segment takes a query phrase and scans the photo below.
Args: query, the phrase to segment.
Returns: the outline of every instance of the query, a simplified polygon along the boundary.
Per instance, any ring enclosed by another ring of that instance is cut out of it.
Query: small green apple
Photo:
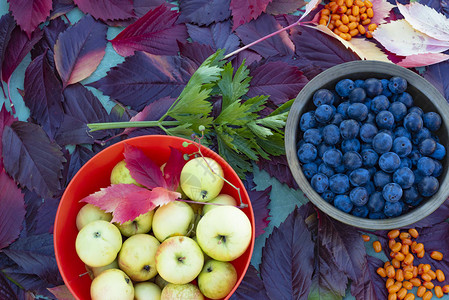
[[[92,279],[93,279],[99,275],[101,273],[106,270],[111,269],[119,269],[118,262],[116,258],[113,262],[107,265],[100,267],[91,267],[87,265],[86,264],[86,269],[88,272],[91,278]]]
[[[107,265],[113,262],[121,248],[122,244],[122,236],[119,230],[113,224],[103,220],[98,220],[90,223],[85,226],[78,232],[75,243],[76,251],[80,259],[86,264],[92,267],[99,267]]]
[[[157,285],[155,283],[149,282],[139,282],[134,285],[134,300],[160,300],[161,298],[161,288]]]
[[[137,234],[128,238],[123,244],[118,256],[118,262],[120,269],[124,271],[133,281],[145,281],[150,279],[157,275],[155,258],[156,252],[160,244],[156,238],[147,234]]]
[[[196,229],[196,235],[198,243],[203,251],[212,258],[221,261],[230,261],[236,259],[245,252],[251,242],[252,230],[251,224],[247,216],[240,209],[233,206],[219,206],[210,211],[201,218]]]
[[[189,282],[196,278],[201,271],[204,263],[204,257],[201,249],[193,239],[183,236],[174,236],[176,237],[171,237],[162,242],[156,253],[156,268],[161,277],[171,283],[180,284],[184,284]]]
[[[99,208],[91,204],[85,204],[80,210],[77,215],[76,220],[76,225],[78,230],[81,230],[84,226],[93,221],[98,220],[102,220],[110,222],[112,219],[112,215],[111,213],[107,213]]]
[[[238,204],[237,203],[234,197],[231,196],[226,194],[221,194],[206,203],[213,203],[225,205],[230,205],[235,206]],[[210,211],[211,210],[219,206],[220,205],[213,205],[205,204],[202,210],[203,215]]]
[[[110,269],[103,272],[91,282],[90,292],[92,300],[134,300],[134,289],[133,284],[130,278],[122,271],[118,269]]]
[[[192,200],[197,201],[206,202],[216,197],[220,192],[224,184],[223,175],[224,177],[223,169],[214,159],[206,157],[197,157],[187,162],[182,169],[180,176],[180,185],[185,194]]]
[[[117,223],[114,223],[118,228],[120,230],[121,234],[127,237],[129,237],[133,235],[142,233],[146,233],[150,231],[152,227],[153,216],[154,214],[154,210],[151,210],[146,213],[139,216],[136,219],[125,222],[121,224]]]
[[[201,272],[198,277],[198,286],[203,295],[208,298],[213,299],[220,299],[226,297],[234,287],[237,281],[237,273],[233,265],[229,262],[225,262],[214,260],[208,260],[205,264]]]
[[[177,300],[181,299],[198,300],[203,300],[204,298],[197,286],[190,283],[184,284],[175,284],[169,283],[162,291],[161,296],[161,300]]]
[[[121,161],[115,165],[111,172],[110,178],[111,184],[121,184],[119,183],[126,184],[133,184],[141,186],[141,185],[137,183],[135,179],[131,176],[129,169],[126,167],[126,163],[125,160]]]
[[[193,226],[194,214],[192,207],[188,204],[184,202],[180,201],[173,201],[169,203],[159,207],[154,214],[153,219],[152,227],[154,236],[161,242],[169,237],[179,235],[186,235]]]

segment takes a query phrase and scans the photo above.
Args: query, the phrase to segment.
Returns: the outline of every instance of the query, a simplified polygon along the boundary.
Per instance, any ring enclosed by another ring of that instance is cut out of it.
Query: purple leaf
[[[133,2],[130,0],[98,0],[94,1],[86,0],[73,0],[79,9],[85,13],[91,15],[95,18],[105,21],[106,20],[114,20],[125,19],[130,18],[134,16],[133,11]]]
[[[262,13],[266,11],[267,5],[273,0],[231,0],[230,7],[232,11],[233,21],[233,30],[242,25],[254,19],[257,19]]]
[[[64,88],[69,85],[80,81],[91,75],[99,65],[105,53],[106,43],[106,36],[107,26],[94,20],[91,16],[87,15],[78,22],[59,35],[54,48],[54,57],[56,68],[62,80]]]
[[[191,42],[186,42],[184,43],[180,43],[178,44],[180,51],[180,55],[185,58],[187,58],[193,61],[198,66],[202,64],[207,58],[215,52],[213,48],[211,46],[207,45],[200,44],[196,42],[190,43]]]
[[[268,160],[262,159],[257,162],[260,170],[264,170],[271,176],[278,179],[281,183],[286,184],[290,188],[297,189],[298,186],[292,174],[290,169],[285,155],[281,156],[275,156]]]
[[[23,224],[23,229],[20,237],[25,237],[33,235],[39,231],[39,227],[40,221],[37,217],[39,209],[42,204],[43,200],[40,196],[33,192],[27,189],[24,189],[24,199],[26,208],[26,212],[25,217]]]
[[[449,61],[447,61],[432,65],[427,67],[426,71],[423,76],[437,88],[446,99],[449,103],[449,79],[447,76],[443,76],[444,74],[448,74],[449,70]]]
[[[244,50],[240,52],[232,59],[232,64],[234,68],[234,69],[238,68],[244,61],[246,66],[251,66],[254,62],[254,64],[259,62],[262,60],[262,56],[255,52],[251,50]]]
[[[17,23],[23,31],[25,31],[30,40],[32,34],[40,23],[44,22],[49,15],[52,8],[52,0],[8,0],[9,4],[9,8]]]
[[[307,3],[303,0],[273,0],[273,1],[269,3],[267,7],[266,12],[273,15],[285,14],[289,14],[294,12],[302,7]]]
[[[0,299],[18,300],[19,299],[14,291],[11,286],[12,282],[7,279],[3,273],[4,272],[0,272]]]
[[[0,170],[0,192],[0,207],[2,208],[0,211],[0,249],[7,247],[10,244],[19,236],[22,226],[22,222],[25,215],[24,196],[21,191],[10,177],[6,174],[4,170]]]
[[[301,216],[297,207],[278,228],[274,228],[273,232],[266,240],[265,246],[262,250],[262,260],[260,268],[261,275],[266,290],[269,297],[275,299],[307,299],[309,292],[313,270],[314,244],[311,239],[311,235],[306,225],[304,220]]]
[[[193,23],[201,25],[209,25],[215,22],[220,22],[229,18],[231,14],[230,7],[230,0],[180,0],[179,3],[179,7],[180,13],[179,22],[186,23]]]
[[[16,119],[7,111],[3,104],[1,105],[0,114],[0,142],[2,139],[4,129],[6,126],[10,126]],[[2,143],[0,143],[0,170],[3,169],[3,157],[2,159],[3,150]]]
[[[47,60],[46,52],[44,53],[34,59],[26,69],[24,82],[25,94],[24,101],[26,105],[30,110],[31,117],[41,126],[51,139],[53,139],[63,120],[63,112],[62,103],[63,99],[62,90],[62,86],[59,80],[53,72]]]
[[[180,177],[181,172],[186,162],[184,158],[183,154],[180,150],[170,147],[170,155],[165,166],[163,170],[163,177],[168,188],[174,191],[176,191],[179,185]]]
[[[25,299],[29,300],[34,299],[28,294],[40,295],[48,297],[52,295],[45,289],[48,283],[41,279],[36,275],[31,275],[27,273],[24,269],[16,265],[2,270],[2,272],[6,274],[10,279],[20,285],[23,289],[19,288],[15,285],[13,285],[13,288],[16,287],[18,296],[24,290],[27,290],[26,295],[19,297],[19,299]]]
[[[440,207],[431,214],[425,218],[413,224],[413,227],[417,228],[430,227],[439,223],[443,222],[447,220],[449,216],[449,199],[447,199]]]
[[[4,168],[20,185],[34,191],[44,198],[51,198],[60,193],[62,187],[60,181],[62,173],[64,158],[60,147],[55,143],[51,142],[41,127],[33,123],[16,121],[10,127],[6,127],[2,139],[3,144]]]
[[[155,9],[150,11],[142,17],[119,33],[111,42],[113,47],[117,53],[123,56],[128,56],[133,55],[135,51],[143,51],[157,55],[176,55],[179,50],[177,44],[177,40],[181,41],[185,41],[187,37],[187,33],[185,25],[176,23],[178,17],[178,13],[171,10],[167,5],[161,5]]]
[[[142,52],[138,52],[134,55],[126,58],[124,62],[113,68],[108,72],[106,76],[90,85],[100,90],[105,94],[118,101],[122,104],[128,106],[137,111],[141,110],[147,105],[156,100],[167,96],[177,98],[198,66],[192,60],[169,56],[158,56],[148,55]]]
[[[224,53],[229,53],[239,48],[240,42],[239,38],[232,32],[231,25],[230,21],[215,23],[208,27],[202,27],[190,24],[186,24],[188,32],[193,41],[202,44],[208,45],[212,47],[215,51],[219,49],[224,49],[227,51]]]
[[[168,5],[166,1],[162,0],[134,0],[134,11],[135,15],[139,18],[146,14],[148,11],[154,9],[163,4]]]
[[[388,295],[387,289],[385,288],[385,284],[386,280],[378,275],[376,271],[379,266],[383,266],[384,262],[376,257],[367,256],[367,262],[368,270],[362,273],[362,276],[356,281],[351,283],[351,293],[356,299],[361,300],[382,300],[387,299]]]
[[[270,186],[262,191],[256,191],[255,187],[251,187],[249,181],[246,179],[244,183],[250,198],[253,209],[255,221],[255,235],[256,237],[264,233],[266,227],[269,225],[270,209],[267,207],[271,200],[270,196],[272,187]]]
[[[2,65],[5,57],[6,50],[10,40],[12,33],[12,32],[16,26],[16,24],[11,14],[6,14],[1,17],[0,22],[0,66]],[[2,84],[2,88],[3,90],[3,86]]]
[[[75,6],[73,2],[73,0],[53,0],[53,8],[50,15],[50,19],[55,19],[60,16],[65,14],[71,11]]]
[[[307,84],[308,80],[298,68],[279,61],[277,62],[271,62],[265,63],[252,70],[250,74],[252,77],[248,93],[248,97],[254,97],[258,95],[270,95],[270,100],[277,105],[281,105],[291,99],[294,99],[302,88]]]
[[[66,285],[62,285],[47,289],[59,300],[76,300]]]
[[[237,28],[236,32],[237,34],[245,45],[274,32],[282,28],[282,27],[273,16],[264,14],[256,20],[252,21]],[[295,49],[293,43],[290,39],[288,33],[284,31],[249,48],[266,58],[271,56],[280,55],[292,55]]]
[[[255,299],[262,300],[268,300],[270,299],[267,295],[265,288],[261,279],[258,272],[253,265],[249,265],[246,273],[242,281],[235,292],[230,298],[230,300],[251,300]]]
[[[66,181],[66,185],[70,182],[73,177],[86,162],[93,157],[95,153],[86,147],[78,145],[75,148],[75,149],[70,157],[68,173]]]

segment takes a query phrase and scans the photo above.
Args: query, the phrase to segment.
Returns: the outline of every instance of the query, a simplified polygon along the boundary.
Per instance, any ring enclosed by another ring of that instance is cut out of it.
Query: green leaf
[[[254,113],[263,109],[267,99],[268,99],[268,96],[258,96],[249,99],[242,103],[238,101],[232,103],[221,111],[220,115],[215,119],[214,123],[217,124],[223,125],[227,124],[235,126],[242,126],[252,121],[257,119],[258,115]]]
[[[191,134],[195,131],[193,131],[191,126],[192,124],[191,123],[184,123],[184,124],[174,127],[165,129],[166,133],[170,135],[181,137],[188,139],[190,139]]]
[[[242,155],[237,153],[234,149],[230,148],[227,141],[228,137],[217,133],[217,141],[218,145],[219,153],[231,166],[236,172],[240,178],[245,178],[245,173],[252,171],[252,165],[247,158]]]
[[[271,113],[269,116],[277,115],[285,113],[289,114],[288,113],[295,99],[292,99],[284,103]]]
[[[262,139],[266,139],[268,136],[273,135],[273,132],[269,129],[265,127],[261,126],[259,126],[254,120],[253,122],[249,122],[247,125],[250,130],[258,137]]]
[[[283,113],[279,115],[268,116],[262,119],[258,119],[256,122],[257,124],[277,130],[279,130],[285,127],[286,122],[288,114],[289,113]]]
[[[234,69],[231,63],[226,64],[223,69],[222,76],[221,80],[218,83],[218,87],[220,88],[222,95],[222,109],[226,109],[230,105],[245,95],[248,91],[251,78],[249,75],[249,71],[243,62],[237,70],[233,77]]]
[[[279,133],[274,133],[274,134],[270,136],[266,139],[258,138],[256,138],[256,142],[258,146],[259,146],[265,151],[271,155],[276,156],[283,155],[285,154],[284,135]]]

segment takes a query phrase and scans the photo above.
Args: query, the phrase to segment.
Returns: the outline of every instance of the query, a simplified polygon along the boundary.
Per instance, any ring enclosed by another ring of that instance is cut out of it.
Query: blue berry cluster
[[[300,133],[297,153],[303,172],[316,192],[325,200],[344,212],[363,218],[378,219],[396,217],[417,206],[438,191],[439,187],[438,177],[442,174],[442,165],[440,161],[446,156],[446,148],[439,142],[438,131],[442,123],[440,115],[435,112],[425,112],[414,104],[413,98],[407,91],[407,81],[399,76],[388,79],[371,78],[364,80],[343,79],[336,84],[335,90],[321,89],[314,93],[313,102],[316,108],[303,114],[300,120]]]

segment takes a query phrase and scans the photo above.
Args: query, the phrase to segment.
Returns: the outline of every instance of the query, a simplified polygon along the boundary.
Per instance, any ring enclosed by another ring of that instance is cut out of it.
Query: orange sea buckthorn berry
[[[424,244],[420,243],[418,243],[413,246],[412,247],[412,252],[415,253],[422,252],[420,251],[424,250]]]
[[[413,272],[412,270],[413,274],[413,277],[417,277],[418,275],[418,269],[415,265],[413,268]]]
[[[423,269],[423,273],[426,273],[430,271],[431,269],[431,265],[429,264],[423,264],[422,269]]]
[[[367,38],[373,38],[373,36],[372,31],[367,31],[365,35]]]
[[[445,293],[449,293],[449,285],[445,285],[442,287],[442,291]]]
[[[402,240],[402,244],[411,245],[412,245],[413,241],[409,238]]]
[[[428,273],[424,273],[421,275],[421,279],[425,281],[423,282],[429,282],[433,279],[431,277]]]
[[[339,7],[338,5],[335,5],[331,7],[330,6],[330,10],[332,14],[335,14],[337,11]]]
[[[365,0],[364,3],[366,7],[371,8],[373,7],[373,5],[371,1],[367,0]]]
[[[333,30],[335,28],[334,25],[335,24],[329,23],[327,27],[331,30]]]
[[[341,18],[342,23],[346,25],[347,24],[349,23],[349,17],[346,15],[342,15]]]
[[[365,13],[367,8],[365,7],[361,7],[359,10],[359,14],[364,14]]]
[[[413,272],[413,266],[411,265],[404,265],[403,267],[403,271],[405,272],[410,271],[408,272]]]
[[[437,251],[432,251],[430,255],[432,259],[436,260],[440,260],[439,261],[443,259],[443,254],[441,252]]]
[[[405,255],[401,252],[396,252],[395,258],[400,261],[403,261],[405,259]]]
[[[358,35],[359,33],[358,29],[353,29],[349,31],[349,34],[353,37]]]
[[[347,25],[350,30],[356,29],[358,24],[355,22],[351,22]]]
[[[407,281],[403,281],[403,287],[407,289],[408,290],[409,290],[413,289],[413,284],[411,282]]]
[[[357,30],[358,28],[359,33],[363,35],[363,34],[367,33],[366,32],[365,28],[361,25],[358,25]]]
[[[367,25],[371,23],[371,19],[365,19],[361,21],[362,26],[363,25]]]
[[[425,293],[427,289],[423,286],[419,286],[417,290],[417,291],[416,295],[419,297],[422,297]]]
[[[430,276],[432,280],[436,279],[436,273],[432,270],[430,270],[426,273],[430,275],[428,276]]]
[[[327,15],[322,15],[320,19],[323,19],[327,21],[329,20],[329,16]]]
[[[331,17],[332,20],[340,20],[340,15],[334,14],[332,14]]]
[[[351,15],[348,15],[349,20],[350,22],[354,22],[355,24],[356,20],[356,17],[350,14]]]
[[[387,234],[387,235],[389,239],[393,239],[397,238],[400,234],[400,231],[397,229],[392,229],[394,230],[390,230]]]
[[[339,28],[335,28],[333,31],[336,35],[340,35],[341,32],[337,29]]]
[[[401,251],[404,255],[407,255],[409,252],[410,246],[408,245],[404,245],[403,243]]]
[[[339,6],[336,12],[341,14],[345,14],[347,10],[347,7],[343,5],[344,6]]]
[[[416,239],[419,235],[418,231],[414,228],[410,228],[408,231],[411,236],[412,237]]]
[[[339,37],[345,40],[347,40],[347,34],[343,32],[339,34]]]
[[[413,272],[411,271],[405,271],[404,274],[404,279],[407,280],[411,279],[415,276],[413,276]]]
[[[352,38],[352,36],[348,33],[346,33],[345,36],[345,40],[350,41]]]
[[[397,269],[401,267],[401,262],[398,260],[394,258],[391,260],[391,262],[392,266]]]
[[[382,251],[382,246],[380,242],[381,241],[376,241],[374,242],[373,243],[373,248],[376,253],[378,253]]]
[[[345,3],[348,8],[352,7],[354,1],[352,0],[345,0]]]
[[[373,18],[374,14],[373,9],[371,8],[367,8],[366,13],[367,14],[369,18]]]
[[[415,278],[410,279],[409,282],[410,282],[414,285],[413,286],[417,287],[421,286],[421,281],[420,279],[415,277]]]
[[[397,300],[397,293],[390,293],[389,295],[388,293],[388,298],[386,299],[391,300]]]
[[[391,265],[390,261],[387,261],[385,262],[383,267],[386,269],[389,265]]]
[[[402,288],[398,285],[394,284],[388,288],[388,292],[389,294],[396,293]]]
[[[399,269],[397,270],[396,271],[395,277],[396,281],[402,282],[403,280],[404,282],[404,273],[402,269]]]
[[[395,283],[395,279],[393,278],[388,278],[386,281],[385,285],[387,289],[392,285]]]
[[[344,5],[344,0],[338,0],[336,1],[337,5],[342,6],[340,5]]]
[[[361,7],[363,7],[365,5],[363,1],[359,0],[355,0],[355,2],[354,2],[356,6]]]
[[[354,16],[358,16],[360,11],[359,8],[359,6],[353,6],[352,9],[352,15]]]
[[[400,239],[403,240],[411,237],[410,233],[406,232],[401,232],[399,236]]]
[[[423,286],[430,290],[434,288],[434,284],[430,281],[426,281],[422,283]]]
[[[423,269],[424,264],[420,263],[417,267],[418,267],[418,274],[420,275],[424,273],[425,273]]]
[[[439,282],[443,282],[445,279],[445,275],[443,271],[439,269],[438,268],[435,272],[436,276],[436,278]]]
[[[352,8],[348,8],[345,14],[349,17],[350,16],[352,15]]]
[[[325,15],[329,16],[330,14],[330,10],[326,8],[324,9],[322,9],[321,12],[321,16]]]
[[[370,241],[370,236],[363,234],[362,237],[363,241],[367,242]]]
[[[397,293],[397,298],[401,300],[404,299],[408,292],[407,293],[407,289],[403,288],[401,288]]]
[[[383,277],[383,278],[387,276],[386,270],[383,268],[379,267],[376,271],[376,272],[379,276]]]
[[[400,242],[396,242],[391,248],[392,251],[395,252],[399,252],[402,248],[402,244]]]
[[[423,251],[417,253],[416,256],[419,258],[423,258],[425,254],[425,250],[421,250]]]
[[[349,28],[345,25],[343,24],[339,26],[338,29],[342,32],[346,33],[349,32]]]
[[[361,20],[363,25],[367,25],[368,24],[363,24],[364,21],[365,23],[368,18],[367,14],[363,13],[361,13],[360,16],[360,20]],[[369,20],[371,21],[370,18]]]
[[[422,300],[431,300],[432,296],[433,298],[433,293],[430,291],[426,291],[422,297]]]
[[[377,24],[373,23],[372,23],[368,25],[368,30],[371,31],[375,31],[373,30],[377,29]],[[411,237],[407,238],[409,240],[411,239],[409,238]],[[408,236],[410,236],[409,234],[407,233]]]
[[[414,300],[415,299],[415,295],[411,293],[408,293],[404,299],[405,300]]]
[[[406,255],[403,261],[406,265],[408,265],[412,264],[414,260],[414,256],[410,253]]]
[[[395,272],[396,274],[395,267],[394,269],[393,265],[388,266],[385,270],[386,272],[386,276],[390,278],[394,278],[395,276]]]
[[[328,22],[328,21],[322,18],[319,20],[319,25],[323,25],[326,26]]]
[[[442,298],[444,295],[443,291],[442,290],[441,286],[435,286],[434,289],[435,294],[438,298]]]
[[[343,25],[342,21],[339,19],[335,21],[335,26],[338,27],[342,25]]]

